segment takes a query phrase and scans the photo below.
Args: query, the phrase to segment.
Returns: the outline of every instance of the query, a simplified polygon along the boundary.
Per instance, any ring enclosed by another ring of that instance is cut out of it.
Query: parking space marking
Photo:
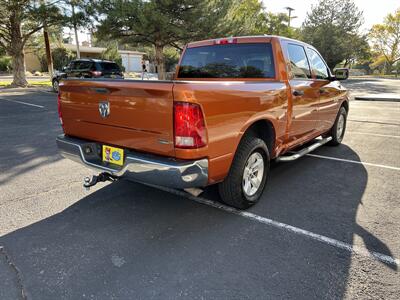
[[[291,225],[280,222],[245,211],[239,210],[229,206],[210,200],[200,197],[193,196],[185,192],[159,186],[149,185],[163,191],[171,193],[214,208],[230,213],[264,224],[296,234],[307,237],[331,246],[365,257],[383,262],[398,267],[400,264],[400,260],[391,256],[379,252],[371,251],[364,247],[356,245],[354,245],[322,235],[311,232]]]
[[[356,161],[347,159],[338,158],[327,156],[319,155],[310,153],[305,155],[307,156],[324,159],[338,161],[356,164],[358,164],[370,166],[383,168],[388,169],[397,170],[395,171],[400,171],[400,167],[396,167],[378,164],[364,162],[360,161]]]
[[[354,131],[348,131],[349,134],[356,134],[372,136],[384,137],[395,138],[400,138],[400,136],[396,135],[377,134],[375,133],[360,132]]]
[[[385,120],[383,121],[387,121],[389,122],[376,121],[360,120],[351,119],[347,119],[347,121],[355,122],[366,123],[370,123],[379,124],[395,126],[400,126],[400,123],[388,123],[392,121],[395,122],[399,120]]]
[[[2,98],[0,98],[0,100],[4,100],[5,101],[17,103],[26,105],[40,108],[44,108],[44,106],[34,104],[30,103],[23,102],[21,101],[13,100]]]

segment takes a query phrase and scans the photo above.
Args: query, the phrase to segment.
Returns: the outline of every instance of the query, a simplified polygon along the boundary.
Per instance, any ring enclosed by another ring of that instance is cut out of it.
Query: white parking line
[[[393,138],[400,138],[400,136],[396,135],[377,134],[375,133],[360,132],[354,131],[349,131],[347,132],[351,135],[352,134],[356,134],[372,136],[386,137]]]
[[[399,171],[400,169],[400,167],[396,167],[378,164],[364,162],[351,160],[347,159],[338,158],[320,155],[314,154],[306,154],[307,156],[324,159],[338,161],[352,163],[356,164],[360,164],[369,166],[378,167],[382,168],[395,170]]]
[[[30,103],[23,102],[21,101],[7,99],[1,98],[0,99],[1,100],[12,102],[26,105],[40,108],[44,108],[44,106],[34,104]]]
[[[293,233],[304,236],[323,243],[361,256],[373,259],[396,266],[400,266],[400,260],[396,258],[374,251],[370,251],[364,247],[347,243],[302,229],[294,226],[283,223],[245,211],[239,210],[229,206],[210,200],[200,197],[195,197],[182,191],[151,185],[152,187],[180,196],[184,197],[193,201],[219,209],[254,221],[268,225]]]
[[[368,123],[379,124],[393,126],[400,126],[400,123],[396,123],[398,122],[398,120],[373,120],[375,121],[366,120],[348,119],[347,120],[347,121],[363,123]],[[395,122],[395,123],[391,123],[391,122]]]

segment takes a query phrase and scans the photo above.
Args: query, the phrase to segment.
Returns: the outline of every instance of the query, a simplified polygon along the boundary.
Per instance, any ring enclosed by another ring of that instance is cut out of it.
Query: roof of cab
[[[291,41],[302,44],[307,45],[309,45],[301,41],[281,36],[274,35],[270,35],[264,34],[266,35],[243,36],[233,37],[227,37],[211,39],[191,42],[187,44],[187,48],[216,45],[215,44],[219,42],[217,41],[226,40],[235,40],[240,43],[251,43],[270,42],[272,38],[273,39],[286,40]]]

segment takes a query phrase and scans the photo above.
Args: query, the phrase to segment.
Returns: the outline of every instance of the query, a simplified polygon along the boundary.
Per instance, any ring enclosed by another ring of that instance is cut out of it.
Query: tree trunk
[[[21,21],[19,15],[15,13],[13,13],[10,18],[11,28],[11,43],[12,47],[9,51],[11,55],[12,59],[13,77],[13,81],[11,86],[16,87],[26,87],[28,84],[25,73],[26,69],[25,65],[24,44],[21,29]]]
[[[392,63],[388,61],[386,61],[385,68],[385,74],[390,75],[392,70]]]
[[[71,5],[72,9],[72,15],[74,24],[73,25],[75,35],[75,39],[77,50],[77,59],[80,59],[80,49],[78,35],[77,27],[75,19],[75,8],[74,4]]]
[[[15,50],[12,54],[12,59],[13,77],[13,81],[11,85],[11,86],[16,87],[26,87],[28,84],[25,73],[26,72],[24,51],[25,50],[21,49],[19,50]]]
[[[165,80],[166,76],[165,71],[165,59],[164,55],[163,50],[164,47],[160,45],[155,45],[155,58],[158,71],[158,79],[161,80]]]

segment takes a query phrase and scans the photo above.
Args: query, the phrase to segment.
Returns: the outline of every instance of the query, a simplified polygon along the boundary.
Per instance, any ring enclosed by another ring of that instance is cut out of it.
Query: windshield
[[[271,43],[253,43],[251,44],[230,44],[207,46],[191,48],[186,49],[179,68],[178,78],[271,78],[275,77],[275,73]]]

